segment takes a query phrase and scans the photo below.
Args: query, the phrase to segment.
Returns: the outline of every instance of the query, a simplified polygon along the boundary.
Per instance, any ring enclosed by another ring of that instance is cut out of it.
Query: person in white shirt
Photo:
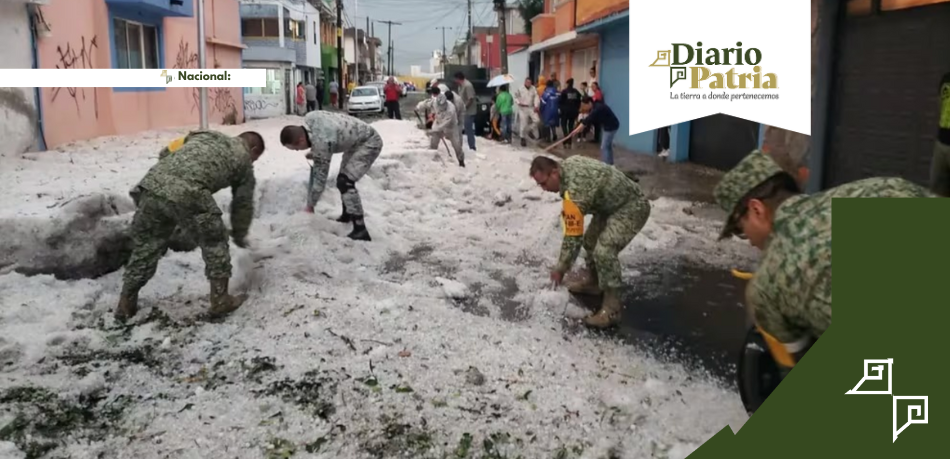
[[[526,146],[526,141],[525,137],[526,133],[533,139],[537,138],[535,131],[540,120],[538,112],[540,102],[537,89],[533,86],[531,78],[526,78],[523,86],[518,88],[515,92],[514,97],[517,109],[518,127],[519,136],[521,139],[521,146]]]

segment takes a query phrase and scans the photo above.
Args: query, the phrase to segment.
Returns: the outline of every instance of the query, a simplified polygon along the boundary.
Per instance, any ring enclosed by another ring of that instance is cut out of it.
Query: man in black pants
[[[560,117],[562,131],[564,136],[567,136],[574,130],[579,114],[582,97],[581,93],[574,87],[574,81],[573,78],[566,80],[566,88],[561,92],[559,101]],[[572,139],[568,138],[565,143],[565,148],[570,149],[572,144]]]
[[[401,119],[401,116],[399,103],[401,95],[401,89],[397,83],[396,83],[394,78],[390,77],[389,80],[384,89],[385,99],[385,105],[387,109],[387,116],[391,119]]]

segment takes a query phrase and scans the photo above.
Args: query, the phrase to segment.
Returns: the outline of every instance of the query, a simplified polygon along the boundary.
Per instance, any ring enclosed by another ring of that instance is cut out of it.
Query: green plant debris
[[[282,316],[286,317],[290,316],[293,313],[304,308],[306,306],[302,304],[298,304],[300,305],[296,305],[282,314],[284,315]]]
[[[314,441],[305,445],[305,451],[308,453],[315,453],[319,452],[322,447],[331,441],[325,437],[327,436],[323,436],[318,438]]]
[[[321,377],[318,370],[312,370],[305,373],[301,379],[297,380],[285,379],[273,382],[265,389],[256,392],[279,397],[289,403],[293,403],[326,421],[335,413],[335,408],[331,401],[336,390],[336,385],[331,378]]]
[[[265,356],[258,356],[250,359],[250,362],[242,362],[241,364],[245,372],[246,377],[250,380],[257,382],[261,382],[262,373],[276,371],[277,369],[276,361],[273,357]]]
[[[526,401],[527,401],[529,397],[532,392],[532,390],[528,390],[519,398]]]
[[[467,433],[464,433],[455,452],[455,457],[461,459],[467,457],[471,448],[473,440],[471,434]]]
[[[288,459],[296,453],[297,447],[293,442],[285,439],[275,437],[268,441],[265,446],[265,457],[268,459]]]
[[[81,352],[71,351],[57,357],[61,361],[68,365],[73,366],[85,364],[97,361],[111,361],[120,362],[124,365],[133,364],[143,365],[149,368],[160,368],[162,364],[158,357],[155,354],[155,347],[151,344],[145,344],[144,346],[116,351],[104,351],[104,350]]]
[[[410,386],[406,385],[404,386],[398,386],[394,388],[395,392],[400,393],[410,393],[414,392],[412,388]]]
[[[402,423],[397,419],[384,415],[379,419],[384,426],[380,435],[375,435],[362,448],[373,457],[380,459],[398,457],[407,457],[418,458],[427,457],[426,453],[434,446],[434,439],[423,423],[421,428],[408,424]]]
[[[132,402],[123,396],[110,401],[101,396],[81,396],[74,400],[66,400],[43,388],[24,386],[12,388],[0,393],[0,404],[15,415],[13,421],[4,426],[0,426],[0,441],[8,441],[13,443],[31,459],[43,457],[60,445],[63,438],[74,436],[83,436],[91,442],[103,441],[108,437],[115,434],[125,408]]]

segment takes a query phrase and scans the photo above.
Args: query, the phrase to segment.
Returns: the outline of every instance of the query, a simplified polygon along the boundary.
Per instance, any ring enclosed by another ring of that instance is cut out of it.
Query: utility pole
[[[450,27],[446,27],[435,27],[442,30],[442,53],[441,58],[442,70],[444,74],[445,65],[447,61],[446,53],[445,40],[445,30],[448,29],[450,30],[454,28]]]
[[[375,46],[368,46],[369,57],[370,65],[370,71],[371,73],[370,80],[374,80],[376,72],[375,65]],[[366,19],[366,33],[369,34],[369,38],[373,40],[373,36],[371,33],[371,22],[368,16]]]
[[[401,23],[390,21],[375,21],[388,25],[389,57],[388,63],[389,71],[389,75],[394,75],[394,58],[393,53],[394,47],[392,42],[391,31],[392,25],[402,25]]]
[[[506,29],[506,23],[507,9],[505,0],[494,0],[494,4],[495,8],[498,13],[498,21],[500,44],[500,58],[501,74],[508,74],[507,38]]]
[[[346,87],[344,83],[343,54],[344,50],[343,41],[343,5],[342,0],[336,0],[337,16],[336,27],[337,25],[337,48],[338,84],[338,108],[342,110],[344,105],[343,103],[344,95],[346,92]]]
[[[204,0],[198,0],[197,12],[198,34],[198,67],[203,70],[206,66],[206,48],[204,10]],[[208,92],[206,86],[199,88],[199,101],[200,129],[205,130],[209,128],[208,113]]]
[[[472,33],[473,29],[472,22],[472,0],[468,0],[467,3],[468,28],[466,36],[467,56],[467,65],[473,65],[472,46]]]

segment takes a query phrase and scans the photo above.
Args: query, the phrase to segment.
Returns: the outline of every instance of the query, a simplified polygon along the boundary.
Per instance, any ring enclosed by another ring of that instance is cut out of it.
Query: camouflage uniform
[[[950,72],[943,76],[939,91],[940,103],[939,123],[937,138],[935,144],[931,170],[931,190],[941,196],[950,197]]]
[[[582,246],[585,250],[592,283],[596,280],[597,287],[606,294],[603,307],[599,313],[587,320],[589,326],[610,326],[619,319],[619,300],[616,296],[621,285],[621,267],[618,255],[641,230],[649,218],[651,207],[638,184],[616,168],[597,160],[581,156],[573,156],[560,162],[560,191],[565,204],[563,213],[565,232],[556,270],[563,273],[569,270],[575,261]],[[585,234],[583,228],[583,215],[592,214],[592,220]]]
[[[220,317],[238,308],[246,299],[246,295],[232,296],[227,293],[231,269],[227,231],[221,217],[222,213],[212,194],[230,185],[233,195],[231,210],[232,236],[239,245],[243,245],[253,216],[253,196],[255,184],[251,154],[243,140],[212,131],[197,131],[189,134],[181,143],[178,149],[166,148],[157,164],[150,169],[140,183],[130,193],[136,201],[137,208],[131,227],[132,251],[125,270],[123,287],[114,317],[122,322],[136,313],[139,291],[155,273],[159,260],[166,251],[178,227],[182,233],[193,236],[201,250],[205,265],[205,273],[211,285],[211,315]]]
[[[427,110],[435,112],[435,118],[431,130],[427,133],[430,137],[430,149],[438,149],[442,138],[450,141],[460,164],[464,164],[464,152],[462,148],[461,137],[458,121],[459,116],[456,108],[461,102],[460,97],[456,97],[454,101],[450,103],[442,93],[437,96],[429,98],[417,104],[416,110]]]
[[[787,199],[775,210],[772,227],[763,257],[745,292],[747,305],[770,345],[780,345],[788,355],[801,355],[831,324],[832,302],[832,199],[854,197],[934,197],[926,189],[899,178],[872,178],[849,183],[812,195],[797,195]],[[738,204],[749,192],[767,179],[783,171],[774,160],[755,150],[722,178],[714,191],[717,202],[731,216],[719,239],[729,237],[733,232]],[[795,358],[789,357],[793,366]]]
[[[124,274],[125,288],[134,293],[143,287],[154,274],[158,263],[178,225],[187,233],[194,236],[201,249],[205,264],[206,277],[210,279],[229,279],[231,274],[230,256],[226,229],[222,220],[222,212],[212,195],[223,188],[231,187],[233,194],[231,209],[232,236],[239,242],[246,237],[253,217],[253,197],[255,181],[250,153],[242,140],[211,131],[198,131],[188,135],[184,146],[151,168],[139,184],[138,209],[133,219],[131,231],[134,248]]]
[[[360,197],[355,187],[355,183],[364,176],[378,157],[383,147],[383,141],[377,131],[368,124],[356,118],[343,114],[324,111],[314,111],[306,115],[304,128],[309,137],[314,164],[311,169],[311,175],[308,193],[308,206],[315,206],[326,186],[332,157],[334,153],[344,153],[336,183],[341,195],[345,214],[361,219],[364,214]]]

